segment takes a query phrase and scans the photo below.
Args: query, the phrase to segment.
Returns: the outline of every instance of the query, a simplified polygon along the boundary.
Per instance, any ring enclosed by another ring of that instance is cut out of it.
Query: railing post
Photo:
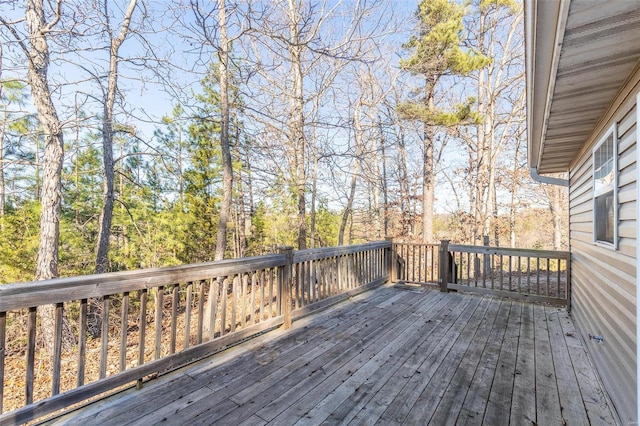
[[[387,267],[388,283],[390,284],[396,282],[398,277],[397,270],[397,254],[394,248],[393,241],[393,237],[386,237],[385,239],[390,243],[389,254],[387,258]]]
[[[567,312],[571,313],[571,289],[572,291],[571,284],[571,254],[569,251],[566,258],[566,282]],[[558,269],[560,266],[560,259],[558,262]]]
[[[486,279],[487,276],[491,277],[493,274],[491,258],[491,255],[485,253],[483,256],[484,264],[483,275]],[[488,235],[483,236],[483,245],[487,248],[490,244],[490,240]]]
[[[439,276],[440,292],[447,292],[450,273],[449,252],[449,244],[450,240],[446,239],[445,240],[441,240],[439,250]]]
[[[278,275],[279,307],[280,314],[284,316],[284,323],[283,325],[284,329],[288,329],[292,326],[291,309],[291,299],[292,279],[293,247],[289,246],[280,246],[278,249],[280,253],[285,255],[286,262],[281,271],[282,273]]]

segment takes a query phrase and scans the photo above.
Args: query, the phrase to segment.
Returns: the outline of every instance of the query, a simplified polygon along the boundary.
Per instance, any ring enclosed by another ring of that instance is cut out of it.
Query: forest
[[[3,1],[0,20],[0,283],[193,263],[271,253],[284,244],[298,249],[349,244],[392,237],[400,241],[435,242],[443,238],[466,244],[482,244],[486,235],[495,246],[562,249],[567,236],[565,189],[531,182],[526,163],[525,83],[522,3],[516,0],[425,0],[412,2],[396,0],[168,0]]]

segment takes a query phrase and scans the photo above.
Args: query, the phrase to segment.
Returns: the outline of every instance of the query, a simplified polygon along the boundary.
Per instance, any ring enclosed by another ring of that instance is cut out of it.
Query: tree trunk
[[[400,158],[398,162],[399,172],[400,204],[401,230],[401,237],[407,237],[410,232],[412,219],[411,216],[411,211],[410,192],[407,167],[406,149],[404,137],[404,133],[400,133],[398,149]]]
[[[316,154],[314,157],[312,184],[311,202],[310,219],[310,248],[314,248],[316,245],[316,209],[317,187],[318,165],[318,159]]]
[[[216,243],[215,260],[220,260],[224,259],[226,249],[227,231],[227,223],[229,220],[232,200],[233,182],[233,171],[230,148],[229,133],[229,107],[228,84],[228,62],[229,44],[227,35],[226,10],[226,5],[225,0],[218,0],[218,14],[220,30],[219,64],[220,84],[221,131],[220,141],[223,171],[223,197],[220,212]]]
[[[435,196],[434,167],[434,133],[433,126],[424,122],[423,145],[423,174],[422,221],[423,228],[422,237],[422,243],[433,243],[433,216]],[[427,103],[429,110],[433,110],[434,102],[433,98],[434,84],[428,80],[425,87]]]
[[[362,128],[359,115],[360,115],[360,110],[359,106],[356,106],[354,112],[355,139],[356,143],[356,148],[355,163],[352,170],[350,189],[349,195],[347,200],[347,204],[343,213],[338,238],[338,245],[340,246],[344,244],[344,234],[350,217],[352,212],[355,195],[358,174],[359,174],[363,140]],[[351,242],[351,231],[349,240]]]
[[[1,122],[2,127],[0,127],[0,232],[4,232],[5,228],[3,219],[5,214],[6,208],[6,188],[5,184],[4,161],[4,149],[5,129],[7,117],[6,111],[5,109],[2,124]],[[1,46],[0,51],[1,53]]]
[[[307,247],[306,203],[305,192],[306,183],[305,162],[305,151],[303,104],[304,104],[303,93],[302,50],[300,39],[299,16],[295,0],[289,0],[289,25],[291,45],[290,49],[292,93],[291,98],[291,119],[289,125],[289,132],[290,144],[294,150],[295,194],[297,199],[298,231],[298,249],[302,250]]]
[[[102,126],[103,163],[104,169],[103,196],[102,208],[99,220],[99,231],[96,252],[96,261],[94,273],[99,274],[107,272],[108,268],[108,257],[110,242],[114,203],[114,184],[115,176],[113,152],[114,124],[114,107],[117,88],[119,57],[119,50],[127,35],[131,19],[137,0],[131,0],[125,15],[119,35],[115,39],[110,36],[109,67],[106,96],[104,100]],[[101,299],[91,299],[88,306],[87,321],[88,332],[95,338],[100,336],[102,325]],[[107,14],[107,4],[103,5]]]
[[[384,135],[382,130],[382,126],[383,125],[379,124],[380,134],[380,139],[381,161],[382,170],[381,181],[380,181],[383,199],[382,213],[383,231],[385,239],[388,235],[388,198],[387,175],[386,159],[385,146],[385,142]]]
[[[99,222],[99,231],[96,255],[96,262],[94,273],[105,273],[108,268],[108,257],[114,201],[114,181],[115,177],[113,151],[114,121],[114,107],[117,91],[119,56],[119,50],[125,39],[128,32],[131,19],[137,0],[131,0],[124,17],[120,32],[116,38],[110,37],[109,67],[106,96],[104,100],[102,127],[103,154],[104,170],[103,199],[102,209]],[[106,15],[107,3],[104,3],[105,15]]]
[[[547,191],[549,195],[549,208],[552,215],[553,231],[553,249],[557,251],[562,249],[562,236],[561,232],[562,228],[562,215],[563,211],[562,206],[562,196],[563,188],[558,186],[550,186]]]
[[[46,22],[42,0],[27,0],[26,16],[30,45],[25,50],[29,67],[28,78],[32,93],[32,97],[43,133],[45,144],[42,174],[40,233],[35,276],[38,281],[58,277],[59,224],[61,211],[61,176],[64,154],[64,147],[62,127],[53,103],[48,83],[48,68],[50,59],[47,36],[50,29]],[[55,330],[54,305],[45,305],[38,309],[39,322],[46,351],[52,354]]]

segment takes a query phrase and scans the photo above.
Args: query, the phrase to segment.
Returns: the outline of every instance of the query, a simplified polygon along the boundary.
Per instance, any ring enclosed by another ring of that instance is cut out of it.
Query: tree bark
[[[7,116],[6,110],[5,109],[2,123],[0,129],[0,231],[4,232],[4,223],[3,219],[5,215],[6,207],[6,187],[5,183],[4,162],[4,148],[5,132]],[[0,51],[1,53],[1,46]]]
[[[215,261],[224,259],[227,242],[227,223],[229,220],[231,209],[233,185],[233,170],[231,156],[229,136],[229,106],[228,77],[229,73],[228,66],[229,42],[227,37],[226,8],[225,0],[218,0],[218,13],[220,33],[220,45],[218,51],[219,58],[221,125],[220,143],[223,171],[223,197],[220,212],[216,242]]]
[[[354,113],[355,138],[356,144],[355,163],[352,168],[352,173],[351,177],[350,190],[345,208],[343,212],[341,223],[338,236],[338,245],[340,246],[344,244],[344,235],[347,225],[347,224],[352,212],[355,195],[358,174],[359,174],[363,140],[363,131],[360,119],[360,107],[356,106]]]
[[[110,36],[109,63],[109,69],[107,83],[107,89],[103,109],[102,132],[104,173],[103,196],[103,201],[99,224],[99,232],[96,253],[96,262],[94,273],[105,273],[108,268],[108,257],[114,202],[114,182],[115,176],[113,152],[114,120],[114,107],[117,91],[119,56],[119,50],[125,39],[129,30],[131,19],[137,0],[131,0],[124,17],[120,32],[116,38]],[[107,3],[104,4],[105,16],[107,13]],[[110,29],[107,23],[107,31],[111,33]]]
[[[388,235],[388,194],[387,177],[386,154],[386,148],[385,150],[386,143],[382,129],[382,124],[379,122],[380,143],[381,159],[381,181],[380,181],[383,199],[382,214],[383,236],[385,239]]]
[[[45,144],[42,173],[40,233],[35,276],[38,281],[58,277],[59,224],[61,211],[61,176],[64,154],[64,144],[62,127],[53,103],[48,82],[48,69],[50,58],[47,36],[59,18],[59,14],[49,25],[45,21],[43,0],[28,0],[26,7],[26,20],[29,36],[29,46],[21,44],[28,61],[28,80],[44,138]],[[38,309],[39,322],[45,348],[49,354],[53,352],[55,328],[54,307],[46,304]]]
[[[299,17],[296,0],[289,0],[289,9],[290,51],[292,91],[291,100],[291,117],[289,125],[289,133],[290,143],[295,151],[294,156],[295,187],[297,202],[298,230],[298,250],[307,248],[306,200],[305,193],[306,182],[305,163],[305,151],[304,123],[303,108],[304,104],[303,91],[302,50]]]
[[[562,212],[563,214],[562,202],[563,188],[558,186],[550,186],[546,191],[549,198],[549,209],[552,215],[553,231],[553,249],[557,251],[562,249]]]
[[[422,243],[433,243],[433,217],[435,196],[434,167],[434,135],[433,126],[424,122],[423,147],[423,187],[422,210],[422,223],[423,227],[422,238]],[[426,87],[426,100],[429,110],[433,110],[433,96],[434,84],[427,80]]]

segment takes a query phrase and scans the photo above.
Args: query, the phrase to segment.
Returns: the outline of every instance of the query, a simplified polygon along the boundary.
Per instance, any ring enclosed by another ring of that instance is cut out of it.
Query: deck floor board
[[[413,424],[575,424],[614,424],[614,418],[570,317],[564,310],[489,297],[459,293],[443,293],[418,287],[402,286],[382,286],[299,321],[287,332],[279,330],[265,334],[182,369],[154,379],[139,390],[131,389],[51,420],[49,424],[117,425],[132,424],[220,424],[224,425]]]

